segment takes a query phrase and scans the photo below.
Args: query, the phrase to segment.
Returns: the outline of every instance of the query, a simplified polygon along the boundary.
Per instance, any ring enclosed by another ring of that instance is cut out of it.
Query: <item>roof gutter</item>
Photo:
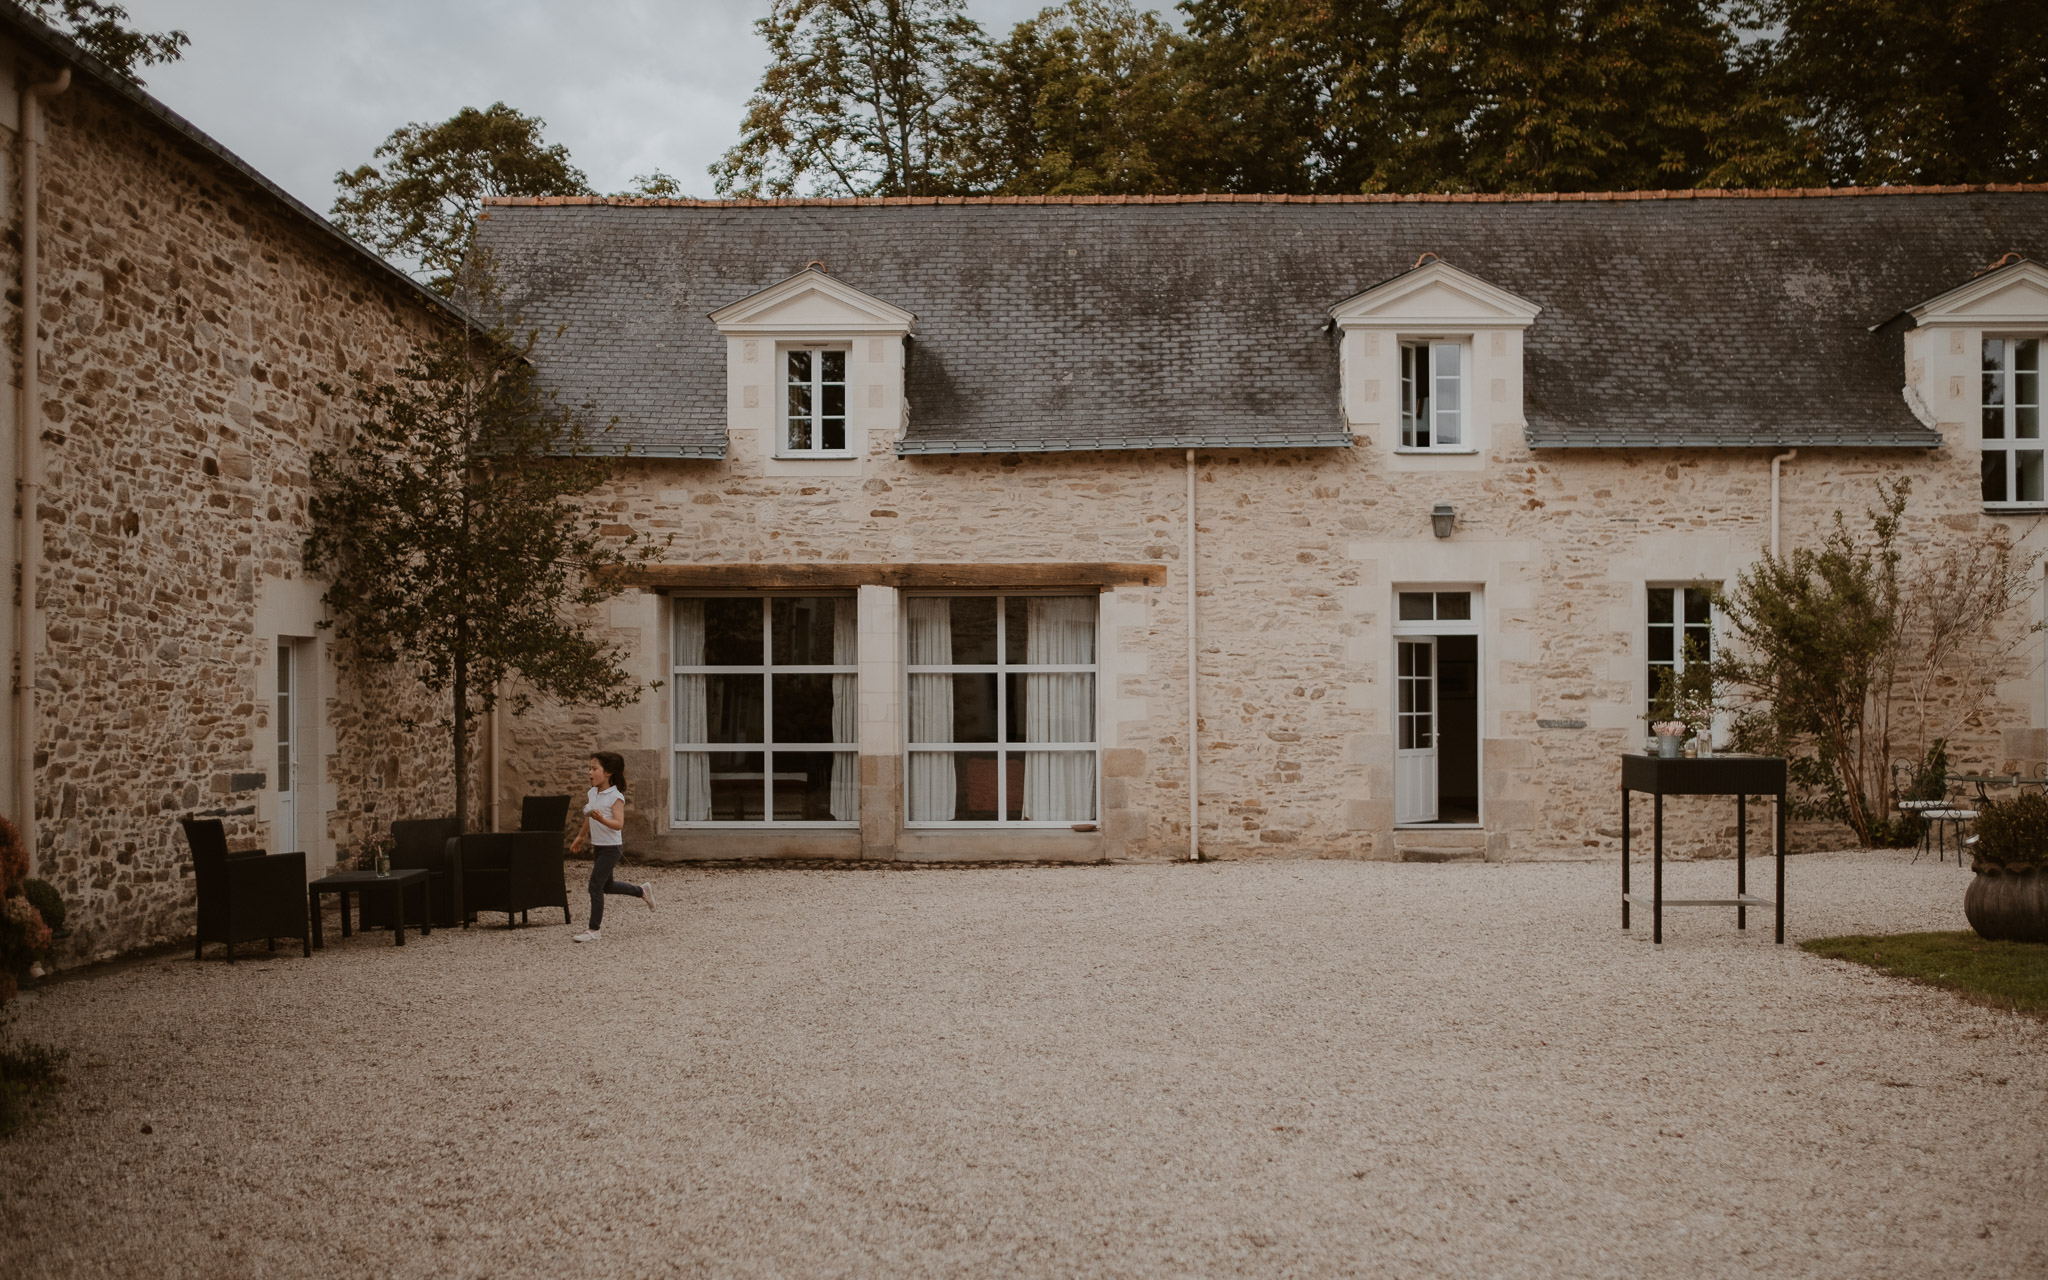
[[[20,402],[17,414],[18,568],[15,620],[14,807],[20,837],[33,866],[39,849],[36,818],[34,754],[37,730],[35,704],[38,671],[36,661],[37,599],[42,537],[40,521],[42,407],[39,380],[40,345],[39,230],[41,102],[69,89],[73,72],[66,66],[52,80],[26,85],[20,93],[19,137],[22,212],[20,382]]]

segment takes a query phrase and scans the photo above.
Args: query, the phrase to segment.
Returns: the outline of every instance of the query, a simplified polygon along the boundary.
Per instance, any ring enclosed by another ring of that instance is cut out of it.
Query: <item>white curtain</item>
[[[834,755],[830,782],[830,812],[836,821],[853,821],[858,813],[858,757],[852,753],[841,752]],[[834,742],[844,744],[858,742],[857,674],[833,674],[832,679],[832,729]],[[858,637],[856,600],[843,598],[834,601],[833,664],[841,666],[856,665]]]
[[[1026,752],[1022,816],[1025,821],[1092,821],[1095,816],[1095,755],[1091,752]],[[1025,742],[1094,742],[1093,676],[1070,672],[1025,675]],[[1030,664],[1080,665],[1094,663],[1095,600],[1084,597],[1031,597],[1027,604],[1026,662]]]
[[[677,821],[701,822],[710,820],[711,798],[709,756],[699,751],[677,753],[674,810]],[[698,675],[676,675],[674,695],[674,741],[678,744],[706,743],[708,737],[706,676]],[[695,666],[704,664],[705,650],[704,600],[700,599],[678,599],[674,601],[674,666]]]
[[[954,756],[947,753],[916,752],[913,745],[909,759],[909,821],[918,822],[950,821],[955,817],[957,793]],[[934,597],[911,597],[907,603],[907,658],[910,665],[945,665],[953,661],[949,599]],[[910,742],[950,742],[953,735],[953,678],[951,674],[913,674],[909,676]]]

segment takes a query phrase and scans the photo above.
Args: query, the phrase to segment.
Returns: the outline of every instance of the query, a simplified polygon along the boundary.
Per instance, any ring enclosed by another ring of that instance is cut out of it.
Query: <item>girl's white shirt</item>
[[[584,810],[586,816],[601,812],[609,815],[615,805],[625,799],[622,793],[617,787],[608,787],[601,791],[595,788],[588,789],[588,801]],[[623,833],[600,822],[592,815],[587,821],[591,845],[618,846],[623,843]]]

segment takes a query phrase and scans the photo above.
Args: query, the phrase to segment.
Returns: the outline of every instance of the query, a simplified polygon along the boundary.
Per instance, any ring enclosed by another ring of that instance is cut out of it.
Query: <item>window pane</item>
[[[857,757],[849,753],[774,751],[772,758],[771,789],[774,821],[786,822],[853,821],[857,816]]]
[[[1015,597],[1006,602],[1006,642],[1012,662],[1034,665],[1069,665],[1092,664],[1095,660],[1096,599],[1087,596]],[[1017,604],[1022,604],[1022,651],[1020,656],[1018,635]]]
[[[757,822],[763,820],[765,796],[764,755],[759,752],[714,753],[709,756],[709,822]]]
[[[953,742],[995,742],[997,738],[996,673],[955,674],[951,677],[953,696]]]
[[[1403,620],[1434,620],[1434,597],[1432,593],[1422,592],[1401,592],[1398,597],[1398,619]]]
[[[2023,450],[2015,452],[2015,501],[2040,503],[2044,500],[2043,483],[2043,455],[2041,450]]]
[[[1674,660],[1675,628],[1668,625],[1651,625],[1648,636],[1649,659],[1653,663],[1669,664]]]
[[[955,597],[950,602],[952,663],[958,665],[993,665],[997,662],[996,639],[996,597]]]
[[[959,776],[959,757],[953,754],[914,752],[908,758],[908,822],[953,821],[958,808]]]
[[[1436,594],[1435,604],[1437,620],[1467,621],[1471,619],[1471,592],[1441,592]]]
[[[820,448],[827,450],[843,450],[847,449],[845,418],[825,418],[820,421],[819,428]]]
[[[855,606],[853,599],[824,597],[786,598],[771,598],[770,615],[773,662],[779,666],[832,665],[851,665],[854,659],[851,654],[835,659],[839,609],[851,612]]]
[[[1012,814],[1026,821],[1082,822],[1095,820],[1096,758],[1093,752],[1062,753],[1034,751],[1010,757],[1011,796],[1008,806]],[[1016,797],[1022,791],[1021,805]],[[1018,776],[1021,762],[1021,786]]]
[[[2003,371],[2006,367],[2006,351],[2004,339],[1984,339],[1982,349],[1982,368],[1986,371]]]
[[[1982,500],[1988,504],[2007,501],[2007,453],[2002,450],[1988,450],[1982,455],[1981,470]]]
[[[958,774],[956,790],[956,807],[951,819],[957,821],[995,821],[999,812],[997,755],[992,752],[960,753],[954,757]],[[1017,776],[1010,780],[1013,787],[1021,787],[1022,758],[1012,757]]]
[[[1460,372],[1461,346],[1455,343],[1432,344],[1431,354],[1436,366],[1436,385],[1440,395],[1446,383],[1454,385]]]
[[[759,675],[714,674],[701,677],[705,684],[706,708],[706,741],[714,743],[764,743],[763,677]]]
[[[1674,603],[1676,592],[1668,588],[1654,588],[1649,588],[1648,605],[1648,619],[1652,625],[1673,623],[1674,619]]]
[[[788,381],[793,384],[800,383],[807,386],[811,380],[812,353],[806,350],[793,350],[788,353]]]
[[[842,350],[828,350],[820,353],[822,378],[825,383],[844,383],[845,379],[846,352]]]
[[[773,742],[792,744],[828,744],[840,741],[834,734],[835,722],[844,723],[847,717],[843,714],[835,718],[835,691],[840,697],[851,698],[852,678],[825,674],[776,674],[771,677],[773,684]]]
[[[1020,665],[1025,663],[1029,636],[1029,623],[1027,615],[1027,597],[1006,597],[1004,601],[1004,645],[1006,662]]]
[[[1090,743],[1095,741],[1095,675],[1082,673],[1012,674],[1006,677],[1007,740],[1011,742]]]
[[[911,674],[909,678],[909,742],[914,743],[938,743],[950,741],[953,730],[953,682],[951,676],[943,674]]]
[[[674,741],[679,744],[708,742],[709,720],[707,702],[707,682],[715,677],[699,675],[675,675],[673,683],[674,712],[673,723]]]
[[[846,389],[844,384],[827,384],[821,388],[820,406],[822,415],[830,417],[844,417],[846,413]]]
[[[1711,592],[1697,588],[1685,588],[1684,596],[1685,621],[1689,626],[1693,624],[1709,624],[1711,620]]]
[[[762,628],[763,610],[761,598],[708,598],[703,602],[705,637],[705,666],[760,666],[763,662]]]

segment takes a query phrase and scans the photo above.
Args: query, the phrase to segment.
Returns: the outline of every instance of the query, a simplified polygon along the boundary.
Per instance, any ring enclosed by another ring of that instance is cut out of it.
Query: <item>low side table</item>
[[[308,890],[314,948],[324,948],[323,924],[320,907],[320,896],[325,893],[339,894],[341,898],[341,920],[343,937],[351,936],[350,895],[366,896],[373,893],[384,893],[390,898],[396,945],[405,945],[406,918],[405,911],[406,889],[416,884],[426,886],[430,873],[425,869],[396,869],[382,876],[370,871],[348,871],[334,873],[309,883]],[[423,935],[431,935],[431,902],[419,927]]]
[[[1745,929],[1748,908],[1775,907],[1777,944],[1784,943],[1784,891],[1786,759],[1749,755],[1718,755],[1701,758],[1671,758],[1631,753],[1622,755],[1621,804],[1622,828],[1622,928],[1629,929],[1631,904],[1653,910],[1653,944],[1660,946],[1663,907],[1735,907],[1739,928]],[[1663,802],[1666,795],[1734,795],[1737,805],[1736,895],[1732,898],[1664,899],[1662,886]],[[1748,894],[1746,880],[1746,800],[1752,794],[1773,796],[1775,801],[1776,898],[1764,899]],[[1630,891],[1630,797],[1632,790],[1651,793],[1654,805],[1652,893],[1647,899]]]

